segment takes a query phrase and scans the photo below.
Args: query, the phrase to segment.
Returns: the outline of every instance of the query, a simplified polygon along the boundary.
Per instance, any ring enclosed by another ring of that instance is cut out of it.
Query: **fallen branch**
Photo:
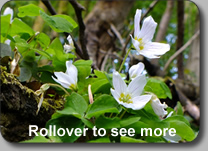
[[[185,109],[190,115],[190,116],[194,118],[194,120],[196,120],[199,124],[200,116],[200,111],[198,107],[189,100],[181,90],[177,87],[176,86],[176,90],[179,97],[180,101],[182,105],[182,107],[183,105]]]
[[[199,35],[200,34],[200,30],[198,30],[191,38],[188,42],[184,45],[171,56],[167,62],[164,67],[164,70],[162,71],[166,71],[171,62],[181,53],[196,39]]]

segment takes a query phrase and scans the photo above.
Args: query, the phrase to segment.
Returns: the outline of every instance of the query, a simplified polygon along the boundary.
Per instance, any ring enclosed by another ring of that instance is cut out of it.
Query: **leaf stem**
[[[127,52],[121,65],[118,72],[120,73],[127,58],[130,52],[131,48],[132,47],[130,47]]]
[[[121,120],[122,118],[126,112],[127,110],[126,108],[121,115],[120,118]]]
[[[53,86],[61,88],[69,97],[71,95],[61,86],[57,84],[47,83],[49,86]]]

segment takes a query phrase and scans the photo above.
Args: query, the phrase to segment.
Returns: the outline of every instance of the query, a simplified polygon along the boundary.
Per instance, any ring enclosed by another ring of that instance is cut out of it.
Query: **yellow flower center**
[[[121,93],[119,100],[120,101],[124,103],[128,103],[129,105],[129,103],[133,103],[132,99],[130,94],[125,95],[124,93]]]
[[[69,89],[76,91],[77,89],[77,85],[73,84],[72,83],[69,87]]]
[[[139,40],[136,36],[135,39],[136,40],[140,43],[139,47],[141,51],[142,50],[144,49],[144,41],[143,43],[142,38],[139,38]]]

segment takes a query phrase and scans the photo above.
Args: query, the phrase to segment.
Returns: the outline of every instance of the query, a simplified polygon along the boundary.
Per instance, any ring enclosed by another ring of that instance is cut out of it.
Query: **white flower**
[[[136,14],[134,20],[134,39],[131,34],[132,42],[136,50],[142,55],[148,58],[160,58],[158,57],[164,54],[171,49],[169,44],[164,44],[156,42],[151,42],[151,41],[153,38],[157,24],[153,19],[151,16],[147,17],[144,21],[141,30],[140,29],[141,10],[137,9]]]
[[[65,73],[61,72],[54,72],[54,74],[57,78],[57,79],[52,76],[52,77],[55,81],[63,86],[63,87],[68,88],[73,90],[77,90],[77,81],[78,77],[77,79],[78,73],[77,68],[73,65],[71,61],[66,61],[66,67],[67,69]]]
[[[74,46],[74,44],[71,36],[69,35],[67,38],[69,44],[73,46]]]
[[[8,7],[4,10],[3,15],[7,15],[10,14],[11,15],[10,19],[10,23],[12,23],[13,17],[13,9],[12,9],[9,7]]]
[[[151,95],[141,95],[143,91],[143,89],[146,84],[146,80],[145,75],[142,75],[137,77],[132,81],[130,83],[128,86],[128,87],[118,72],[114,72],[113,75],[113,83],[114,89],[111,88],[111,92],[113,96],[119,104],[120,104],[127,108],[131,108],[134,110],[138,110],[144,108],[147,102],[148,103],[151,98]]]
[[[71,52],[75,47],[74,48],[74,44],[71,36],[69,35],[67,38],[69,44],[65,44],[64,47],[65,54],[66,53]]]
[[[10,20],[10,25],[12,23],[13,19],[13,9],[12,9],[9,7],[8,7],[4,10],[3,15],[7,15],[10,14],[11,15]],[[11,41],[12,40],[7,39],[4,43],[8,45],[10,45]]]
[[[138,76],[140,76],[144,69],[144,64],[140,62],[136,65],[133,65],[129,70],[129,75],[132,80]]]
[[[159,99],[158,99],[156,95],[153,94],[152,97],[151,102],[150,100],[153,109],[155,113],[156,114],[160,117],[162,118],[166,115],[167,115],[168,112],[165,110],[168,106],[165,104],[165,101],[162,105],[161,103]]]

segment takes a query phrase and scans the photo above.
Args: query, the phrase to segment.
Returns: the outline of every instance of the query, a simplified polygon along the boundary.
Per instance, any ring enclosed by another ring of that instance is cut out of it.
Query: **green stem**
[[[109,117],[110,119],[112,117],[113,113],[111,113]]]
[[[130,47],[127,52],[121,65],[118,72],[120,73],[127,58],[130,52],[131,48],[132,47]]]
[[[72,52],[74,53],[73,62],[74,64],[76,53],[75,48]]]
[[[121,120],[122,118],[126,112],[128,110],[126,109],[125,109],[120,117]]]
[[[69,97],[71,95],[61,86],[57,84],[47,83],[48,85],[58,87],[62,89]]]

